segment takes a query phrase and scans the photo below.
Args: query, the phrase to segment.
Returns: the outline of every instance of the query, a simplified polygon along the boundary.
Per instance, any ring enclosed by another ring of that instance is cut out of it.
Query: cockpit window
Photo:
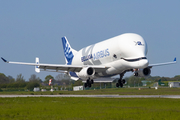
[[[120,58],[122,59],[129,62],[133,62],[138,61],[144,59],[148,59],[145,57],[140,57],[142,58],[130,59]]]

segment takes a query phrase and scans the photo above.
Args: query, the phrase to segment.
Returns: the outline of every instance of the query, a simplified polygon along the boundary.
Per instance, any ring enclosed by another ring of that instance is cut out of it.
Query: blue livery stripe
[[[74,72],[69,72],[69,74],[73,77],[78,77],[76,73]]]
[[[70,65],[71,65],[74,55],[73,54],[70,46],[68,42],[67,41],[66,37],[62,37],[62,41],[64,52],[65,57],[67,61],[67,64]]]

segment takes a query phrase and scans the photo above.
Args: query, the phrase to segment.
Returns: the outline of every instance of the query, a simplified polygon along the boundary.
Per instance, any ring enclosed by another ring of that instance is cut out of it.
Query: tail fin
[[[38,74],[40,71],[40,70],[39,66],[35,66],[35,70]],[[39,65],[39,58],[37,56],[35,61],[37,65],[38,63]]]
[[[71,47],[66,37],[62,37],[62,41],[64,52],[64,54],[66,62],[67,65],[71,65],[74,55],[74,53],[75,55],[77,51],[71,48]]]

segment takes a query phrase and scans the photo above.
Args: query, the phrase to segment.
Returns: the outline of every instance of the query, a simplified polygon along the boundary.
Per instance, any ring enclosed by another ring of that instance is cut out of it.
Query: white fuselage
[[[5,59],[1,57],[2,60],[6,63],[18,64],[35,66],[35,71],[39,73],[41,69],[42,70],[46,71],[47,70],[55,70],[56,72],[60,72],[67,73],[72,77],[70,78],[76,80],[80,79],[83,80],[87,80],[85,87],[91,87],[91,84],[93,84],[93,79],[95,79],[99,77],[108,77],[113,76],[118,74],[120,75],[120,79],[119,79],[117,84],[116,85],[117,87],[121,86],[122,87],[125,82],[126,81],[122,79],[125,73],[129,71],[134,71],[134,76],[139,77],[145,77],[150,75],[152,66],[156,66],[167,65],[176,63],[176,59],[175,57],[173,62],[160,63],[152,64],[149,65],[149,63],[146,57],[147,53],[147,44],[143,38],[140,35],[132,33],[127,33],[109,39],[81,49],[81,50],[77,51],[72,48],[71,47],[66,37],[62,37],[62,43],[64,52],[64,56],[66,61],[66,65],[56,64],[45,64],[39,63],[39,58],[36,58],[36,59],[35,63],[31,63],[19,62],[8,61]]]
[[[147,45],[143,38],[140,35],[132,33],[127,33],[109,39],[81,49],[75,54],[72,63],[72,65],[103,65],[109,67],[106,71],[102,73],[98,73],[97,77],[98,76],[107,76],[119,74],[126,70],[133,69],[145,68],[147,67],[149,63],[147,59],[137,59],[140,58],[145,58],[147,54]]]
[[[91,83],[92,85],[94,80],[95,79],[99,77],[109,77],[120,74],[120,80],[119,78],[117,85],[116,83],[116,87],[123,87],[124,82],[126,81],[122,79],[125,73],[129,71],[133,71],[134,72],[134,76],[139,77],[145,77],[150,75],[151,73],[151,69],[154,65],[155,66],[167,65],[176,63],[176,59],[175,57],[173,62],[160,63],[152,64],[149,65],[148,59],[146,58],[147,52],[147,44],[143,38],[140,35],[132,33],[127,33],[109,39],[86,47],[81,49],[82,50],[77,51],[72,48],[71,47],[66,37],[62,37],[62,43],[64,52],[64,56],[66,61],[66,65],[56,64],[45,64],[39,63],[39,58],[36,58],[36,59],[35,63],[31,63],[19,62],[8,61],[5,59],[1,57],[2,60],[7,63],[27,65],[30,65],[35,66],[35,71],[39,73],[41,69],[42,70],[46,71],[47,70],[56,70],[54,71],[59,72],[68,73],[71,77],[71,79],[76,80],[86,80],[85,87],[91,87]]]

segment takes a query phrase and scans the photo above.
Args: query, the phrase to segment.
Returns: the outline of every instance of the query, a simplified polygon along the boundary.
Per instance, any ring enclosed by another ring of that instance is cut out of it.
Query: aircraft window
[[[130,59],[120,58],[122,59],[129,62],[133,62],[138,61],[144,59],[148,59],[145,57],[140,57],[142,58]]]

